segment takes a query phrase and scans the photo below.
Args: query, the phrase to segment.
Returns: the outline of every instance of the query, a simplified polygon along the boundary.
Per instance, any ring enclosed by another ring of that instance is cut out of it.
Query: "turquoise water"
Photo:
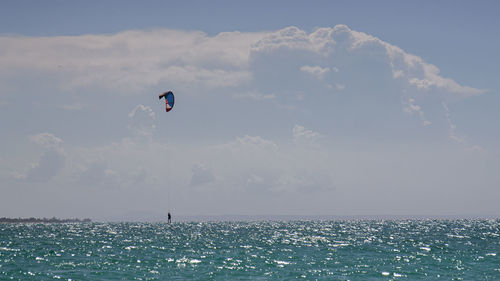
[[[0,224],[0,280],[164,280],[285,280],[296,279],[317,280],[500,280],[500,220],[423,220],[359,221],[344,221],[247,222],[162,223],[93,223],[71,224]]]

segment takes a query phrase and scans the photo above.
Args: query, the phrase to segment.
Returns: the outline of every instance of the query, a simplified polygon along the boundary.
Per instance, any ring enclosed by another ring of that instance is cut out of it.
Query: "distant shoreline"
[[[172,222],[240,222],[263,221],[341,221],[364,220],[415,220],[464,220],[500,219],[500,215],[178,215],[174,214],[172,218]],[[161,223],[167,221],[166,217],[158,214],[148,214],[142,215],[140,214],[136,216],[130,215],[126,216],[97,219],[97,222],[105,222],[114,223],[127,222]]]
[[[91,219],[87,218],[83,219],[71,218],[73,219],[61,219],[53,217],[54,218],[33,218],[35,217],[29,218],[9,218],[3,217],[1,218],[0,219],[0,223],[86,223],[91,222]]]

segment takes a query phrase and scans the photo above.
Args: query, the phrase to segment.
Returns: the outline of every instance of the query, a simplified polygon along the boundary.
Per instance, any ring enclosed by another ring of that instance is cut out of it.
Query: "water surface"
[[[292,279],[323,280],[500,280],[500,220],[382,220],[364,221],[351,220],[346,221],[230,222],[193,222],[166,224],[160,223],[83,223],[53,224],[0,224],[0,280],[200,280],[230,280],[241,279],[264,280],[288,280]]]

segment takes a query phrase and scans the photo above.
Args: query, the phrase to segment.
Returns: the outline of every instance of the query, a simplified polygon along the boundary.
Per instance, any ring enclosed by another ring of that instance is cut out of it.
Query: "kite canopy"
[[[168,112],[173,109],[175,99],[172,91],[168,91],[168,92],[163,93],[159,95],[159,99],[164,98],[165,98],[166,108],[166,112]]]

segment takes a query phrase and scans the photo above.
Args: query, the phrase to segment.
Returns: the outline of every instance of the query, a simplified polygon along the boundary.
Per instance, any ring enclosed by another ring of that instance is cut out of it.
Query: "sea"
[[[170,223],[56,223],[52,224],[8,223],[0,224],[0,280],[293,280],[297,279],[312,280],[500,280],[500,220],[441,220],[420,219],[416,220],[342,220],[260,221],[176,222]]]

